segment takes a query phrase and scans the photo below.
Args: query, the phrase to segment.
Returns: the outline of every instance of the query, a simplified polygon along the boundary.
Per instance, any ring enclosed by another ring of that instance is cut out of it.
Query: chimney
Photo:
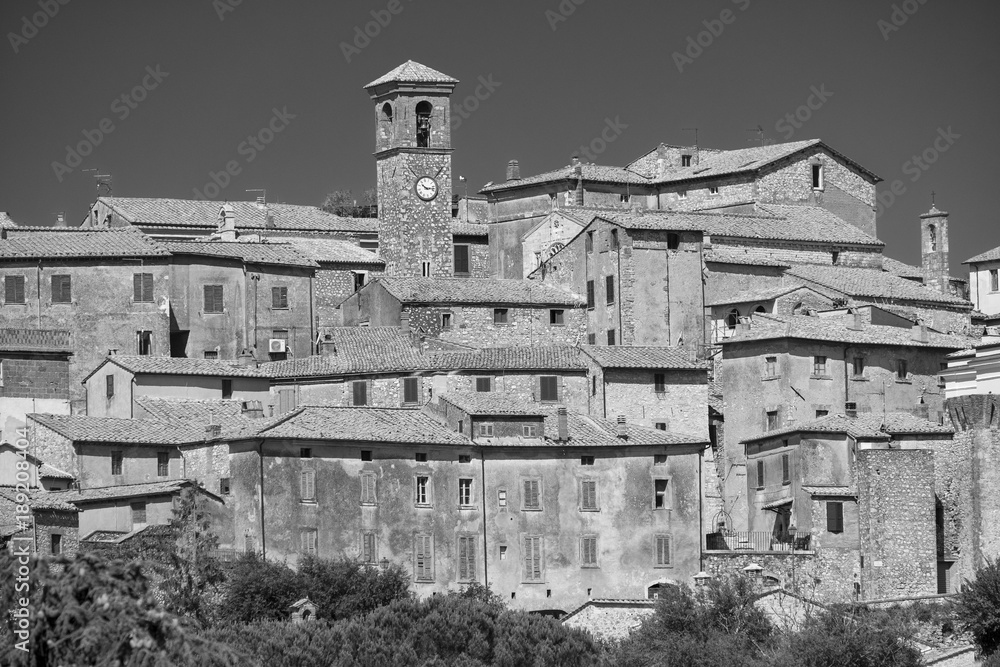
[[[67,226],[66,220],[64,212],[60,212],[56,214],[56,221],[54,226],[58,228],[66,228]]]
[[[914,342],[923,343],[928,343],[929,341],[928,329],[921,319],[913,325],[911,338]]]
[[[212,440],[220,437],[222,427],[218,424],[209,424],[205,426],[205,436],[206,440]]]
[[[624,415],[617,415],[617,425],[616,434],[619,439],[628,440],[628,430],[626,416]]]
[[[400,328],[402,333],[407,335],[411,334],[410,315],[408,312],[405,312],[400,315]]]
[[[584,206],[584,187],[583,166],[578,156],[574,156],[572,161],[573,173],[573,177],[576,181],[576,184],[573,201],[576,206]]]
[[[253,354],[248,349],[244,349],[238,356],[237,361],[239,366],[244,367],[250,367],[257,368],[257,362]]]
[[[243,401],[241,408],[241,413],[244,417],[254,419],[263,418],[264,415],[262,401]]]
[[[509,160],[507,167],[507,175],[506,179],[509,183],[509,181],[513,181],[520,180],[521,178],[518,160]]]
[[[234,242],[237,236],[235,221],[235,214],[233,205],[226,203],[221,206],[219,213],[219,221],[218,234],[221,241]]]
[[[950,284],[948,224],[948,213],[939,210],[933,205],[927,213],[920,216],[922,269],[925,285],[948,295]]]
[[[851,330],[860,331],[864,329],[864,319],[859,309],[852,309],[850,313],[852,317],[847,328]]]
[[[568,427],[568,415],[566,407],[559,407],[557,410],[557,441],[565,442],[569,440]]]

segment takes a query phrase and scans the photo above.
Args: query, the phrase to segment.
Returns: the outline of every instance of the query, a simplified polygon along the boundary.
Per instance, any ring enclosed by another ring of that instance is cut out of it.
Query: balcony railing
[[[810,542],[811,535],[807,533],[793,533],[775,534],[771,532],[757,531],[738,531],[727,530],[706,535],[706,549],[710,551],[798,553],[810,551],[811,546]]]

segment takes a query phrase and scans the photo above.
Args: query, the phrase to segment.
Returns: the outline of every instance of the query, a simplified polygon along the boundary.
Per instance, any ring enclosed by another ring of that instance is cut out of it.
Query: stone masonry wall
[[[767,259],[792,264],[813,264],[882,269],[882,257],[881,248],[876,246],[864,247],[800,242],[756,241],[744,239],[713,237],[711,247],[717,250],[742,251],[748,259]],[[833,253],[837,253],[836,263],[833,260]]]
[[[48,355],[3,353],[0,357],[3,373],[0,388],[0,397],[16,398],[69,399],[69,359],[65,356],[56,357]]]
[[[550,324],[550,307],[528,308],[508,307],[508,325],[494,325],[494,307],[471,307],[465,306],[443,307],[404,306],[404,312],[409,314],[411,327],[433,337],[450,342],[475,347],[493,347],[540,344],[566,344],[573,345],[583,342],[585,312],[582,308],[554,307],[564,312],[564,325],[554,326]],[[453,322],[451,329],[441,329],[441,313],[452,312]]]

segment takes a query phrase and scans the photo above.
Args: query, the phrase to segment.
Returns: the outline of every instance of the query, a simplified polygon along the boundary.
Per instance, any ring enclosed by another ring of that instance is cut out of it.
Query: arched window
[[[937,235],[935,225],[932,224],[928,226],[929,242],[931,252],[937,251]]]
[[[726,324],[727,328],[731,331],[735,330],[738,323],[739,323],[740,313],[738,309],[734,308],[730,310],[726,317]]]
[[[416,135],[417,147],[426,148],[430,146],[432,105],[428,101],[423,101],[416,105]]]
[[[795,315],[801,314],[801,313],[803,309],[803,304],[802,302],[798,302],[793,306],[792,310],[792,314]]]
[[[382,107],[381,114],[382,112],[382,121],[392,122],[393,118],[393,111],[390,103],[386,102]]]
[[[670,250],[674,250],[679,248],[680,238],[678,234],[674,233],[667,233],[667,248]]]
[[[757,305],[753,312],[755,314],[766,314],[767,312],[764,306],[762,305]]]

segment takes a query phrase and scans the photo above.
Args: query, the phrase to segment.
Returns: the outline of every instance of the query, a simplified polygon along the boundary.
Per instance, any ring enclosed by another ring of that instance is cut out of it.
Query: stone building
[[[28,489],[37,489],[45,492],[63,490],[69,487],[74,480],[73,475],[58,469],[35,456],[18,448],[14,445],[9,443],[0,443],[0,487],[16,487],[18,483],[17,475],[18,471],[16,464],[20,462],[27,462],[28,481],[21,483],[26,485]]]
[[[988,324],[995,326],[1000,323],[1000,246],[968,259],[963,264],[969,265],[969,287],[970,297],[976,310],[984,315]]]
[[[0,330],[0,443],[13,443],[19,439],[18,429],[25,427],[25,416],[29,413],[39,411],[58,414],[70,414],[71,408],[69,378],[72,353],[71,333],[64,330],[42,330],[9,328]]]
[[[30,513],[27,518],[18,512],[19,500],[18,494],[13,488],[0,486],[0,549],[12,548],[26,542],[31,553],[41,556],[65,554],[72,555],[77,553],[80,540],[78,511],[76,507],[61,500],[62,493],[44,493],[34,492],[29,494]]]

